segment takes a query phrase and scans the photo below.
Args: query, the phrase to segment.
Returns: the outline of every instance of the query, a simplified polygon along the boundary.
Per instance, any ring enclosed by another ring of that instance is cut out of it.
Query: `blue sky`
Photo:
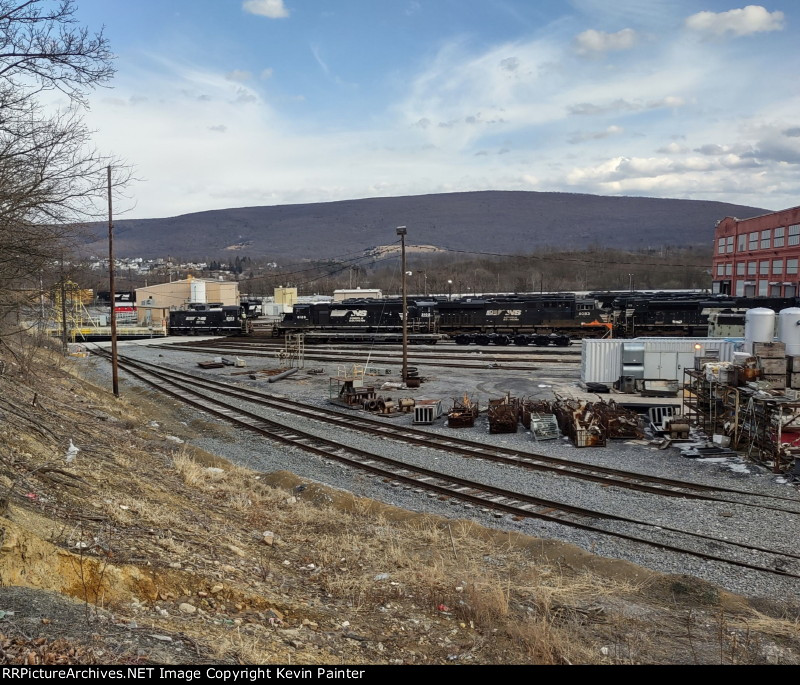
[[[77,0],[79,19],[91,27],[104,26],[118,60],[113,87],[93,92],[88,118],[101,148],[130,160],[141,180],[131,189],[136,205],[128,217],[168,216],[207,209],[486,189],[556,191],[718,200],[778,209],[800,204],[800,52],[796,45],[800,4],[786,0],[747,6],[735,2],[682,0],[158,0]]]

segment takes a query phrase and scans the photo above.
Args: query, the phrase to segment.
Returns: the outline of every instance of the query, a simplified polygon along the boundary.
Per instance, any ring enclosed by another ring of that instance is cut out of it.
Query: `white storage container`
[[[595,383],[612,384],[618,381],[622,373],[622,353],[624,340],[582,339],[581,369],[581,383]]]
[[[796,307],[791,307],[780,311],[778,317],[778,340],[786,344],[786,356],[795,356],[800,355],[800,308]]]
[[[760,307],[747,310],[745,318],[745,343],[751,350],[753,342],[772,342],[774,338],[776,313],[771,309]]]
[[[190,281],[190,303],[207,303],[206,292],[206,282],[202,280],[194,279]]]

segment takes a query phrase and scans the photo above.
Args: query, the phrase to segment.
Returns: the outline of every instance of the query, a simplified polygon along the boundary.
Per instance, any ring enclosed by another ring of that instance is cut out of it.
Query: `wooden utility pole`
[[[66,287],[64,269],[64,257],[62,252],[60,263],[60,286],[61,304],[60,302],[62,325],[62,345],[64,354],[68,353],[68,332],[67,325],[66,302]]]
[[[111,179],[111,168],[110,164],[107,168],[108,198],[108,231],[109,253],[109,289],[111,304],[111,341],[112,363],[112,382],[113,394],[119,398],[118,364],[117,349],[117,333],[115,303],[115,269],[113,247],[113,221]]]
[[[402,380],[404,384],[407,380],[408,364],[408,338],[407,313],[408,315],[407,302],[406,267],[406,261],[405,238],[407,231],[406,226],[400,226],[395,230],[401,239],[401,247],[402,293]]]

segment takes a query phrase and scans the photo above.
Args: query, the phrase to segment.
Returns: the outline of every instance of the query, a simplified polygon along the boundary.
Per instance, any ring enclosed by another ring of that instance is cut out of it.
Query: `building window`
[[[769,285],[767,280],[759,280],[758,285],[758,296],[766,296],[768,293],[768,285]]]
[[[718,264],[717,269],[717,275],[719,276],[723,276],[724,274],[724,265],[722,264]]]
[[[734,238],[733,236],[729,236],[726,240],[726,249],[727,253],[733,253],[734,251]]]
[[[783,259],[773,260],[772,267],[772,273],[775,275],[781,275],[783,272]]]
[[[786,259],[786,275],[796,275],[798,272],[798,259]]]
[[[761,241],[760,245],[761,249],[770,249],[770,236],[771,230],[762,230],[761,233]]]
[[[738,262],[736,265],[736,274],[740,276],[744,276],[745,275],[745,271],[746,263],[744,262]]]
[[[758,249],[758,236],[759,236],[758,232],[753,232],[749,234],[749,250],[754,250]]]
[[[751,262],[748,262],[748,266],[747,271],[748,275],[755,275],[757,271],[757,262],[753,261],[749,261]]]
[[[733,272],[732,270],[733,268],[733,264],[728,262],[725,266],[725,273],[727,276],[731,276]]]
[[[784,246],[784,241],[785,227],[778,227],[774,231],[773,247],[778,248]]]
[[[738,296],[744,296],[745,282],[742,280],[737,280],[736,282],[735,291],[735,295]]]
[[[800,245],[800,225],[794,225],[789,227],[788,232],[788,246],[793,246]]]
[[[725,238],[719,238],[718,241],[718,254],[720,254],[724,253],[725,249]]]
[[[747,250],[747,234],[738,234],[738,243],[737,250],[741,252]]]
[[[762,275],[769,275],[769,270],[770,264],[768,260],[764,260],[766,261],[761,261],[759,265],[759,274]]]

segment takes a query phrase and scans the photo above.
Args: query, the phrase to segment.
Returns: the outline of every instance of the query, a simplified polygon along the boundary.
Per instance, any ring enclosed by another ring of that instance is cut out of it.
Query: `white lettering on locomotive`
[[[367,317],[368,311],[366,310],[344,310],[338,309],[330,312],[331,317],[345,317],[350,315],[351,321],[355,316],[362,320]]]
[[[504,318],[518,317],[522,315],[522,310],[519,309],[515,310],[501,310],[487,310],[486,315],[494,317],[506,317]]]

